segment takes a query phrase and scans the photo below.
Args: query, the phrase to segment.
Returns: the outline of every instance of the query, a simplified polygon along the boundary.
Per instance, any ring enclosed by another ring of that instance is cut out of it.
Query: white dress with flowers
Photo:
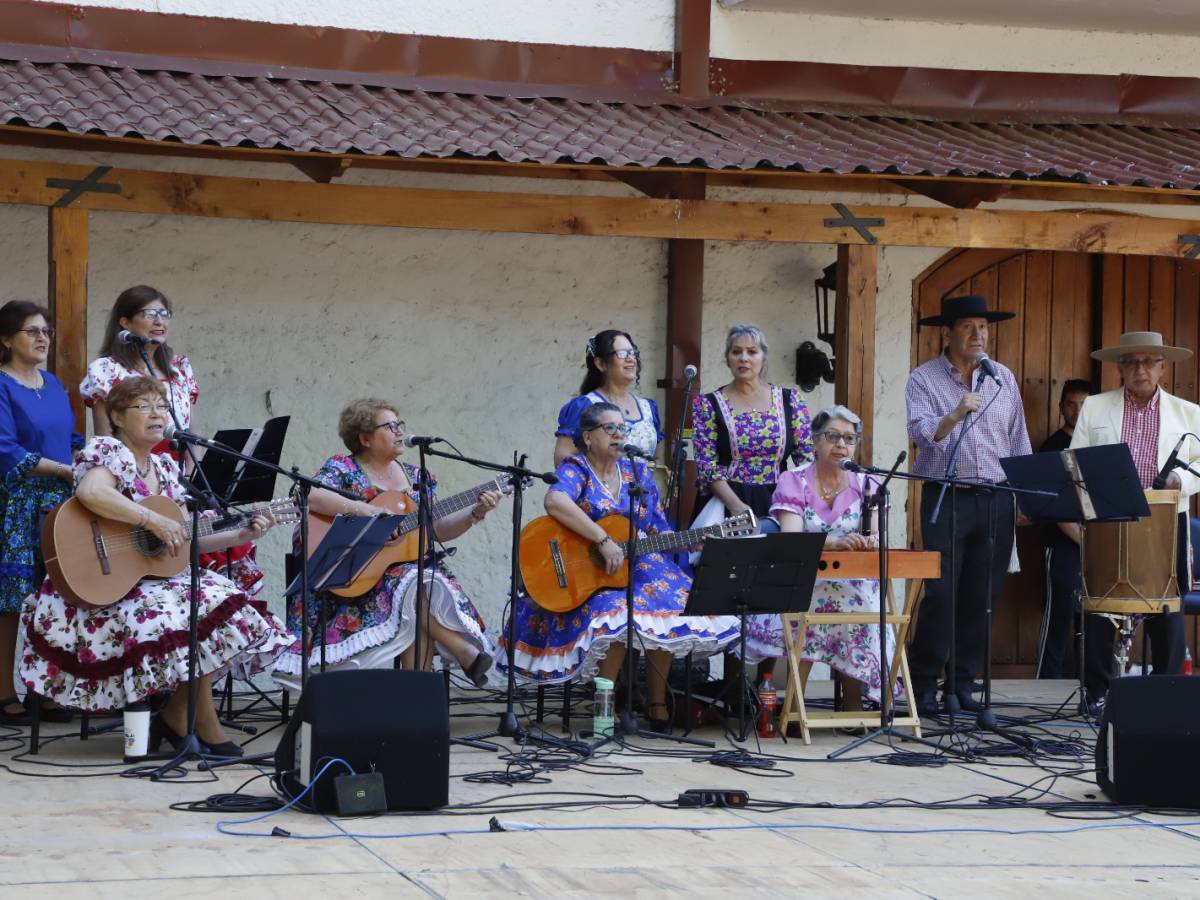
[[[172,578],[143,578],[121,601],[100,609],[83,609],[67,604],[48,577],[27,603],[22,618],[23,649],[20,656],[19,675],[27,689],[67,707],[92,711],[118,709],[151,695],[170,691],[186,680],[188,667],[190,578],[187,570]],[[198,620],[199,650],[195,668],[199,675],[218,674],[231,667],[240,678],[265,669],[292,640],[282,624],[223,575],[204,568],[201,572]],[[76,456],[75,485],[92,468],[105,467],[116,476],[118,490],[137,502],[152,494],[137,473],[134,454],[116,437],[96,437]],[[179,502],[184,496],[177,463],[169,456],[151,453],[161,494]]]

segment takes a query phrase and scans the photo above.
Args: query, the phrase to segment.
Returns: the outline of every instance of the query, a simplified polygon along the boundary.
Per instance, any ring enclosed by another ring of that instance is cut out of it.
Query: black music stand
[[[1151,514],[1128,444],[1119,443],[1055,452],[1047,452],[999,460],[1010,483],[1021,488],[1055,492],[1053,498],[1020,493],[1017,499],[1022,512],[1032,520],[1051,523],[1074,522],[1084,530],[1089,522],[1120,522],[1135,521]],[[1079,710],[1086,718],[1087,702],[1085,683],[1085,623],[1081,620],[1088,614],[1081,611],[1078,670],[1079,674]]]
[[[818,568],[826,537],[823,533],[790,532],[766,534],[742,538],[708,538],[696,565],[692,590],[682,615],[737,615],[740,621],[739,654],[740,661],[737,740],[744,741],[748,736],[745,708],[746,649],[745,638],[746,616],[751,613],[783,614],[807,612],[811,605]]]
[[[309,595],[319,599],[320,670],[325,672],[326,605],[318,596],[323,591],[345,586],[351,583],[357,574],[386,544],[403,519],[401,515],[353,516],[335,516],[327,534],[310,556],[307,563]],[[310,648],[301,645],[301,685],[305,687],[308,677]],[[285,590],[285,596],[290,597],[302,590],[302,574],[294,578]],[[307,620],[308,610],[302,602],[302,620]]]

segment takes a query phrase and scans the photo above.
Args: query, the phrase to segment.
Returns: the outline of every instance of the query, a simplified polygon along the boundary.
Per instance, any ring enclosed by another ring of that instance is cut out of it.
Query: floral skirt
[[[599,591],[574,611],[562,614],[545,611],[527,597],[519,598],[515,624],[514,669],[521,678],[543,683],[563,682],[575,678],[586,681],[594,676],[611,643],[626,643],[627,609],[625,589]],[[635,580],[633,624],[635,649],[666,650],[675,656],[715,654],[738,639],[738,619],[728,616],[682,616],[691,580],[677,567],[655,552],[639,559]],[[496,664],[501,672],[507,672],[507,630],[501,638]]]
[[[256,548],[253,542],[234,546],[227,549],[201,555],[201,565],[231,579],[241,591],[252,597],[256,597],[262,591],[265,574],[256,562]]]
[[[20,613],[27,597],[36,590],[41,560],[40,537],[40,521],[43,513],[48,512],[69,496],[69,485],[61,479],[42,477],[13,477],[5,480],[5,490],[0,493],[3,526],[0,530],[0,614]]]
[[[19,676],[27,688],[66,707],[91,711],[118,709],[152,695],[169,691],[186,681],[188,669],[190,580],[186,572],[168,579],[145,578],[120,602],[100,609],[77,608],[66,603],[47,578],[28,604],[23,615]],[[204,569],[199,580],[197,675],[217,675],[230,668],[237,677],[247,678],[267,668],[291,641],[283,625],[261,605],[252,601],[225,577]]]
[[[318,671],[320,656],[318,602],[328,602],[325,641],[326,669],[391,667],[395,658],[414,643],[416,631],[417,566],[412,562],[391,567],[372,592],[356,598],[342,598],[332,594],[323,594],[311,601],[309,611],[310,638],[309,659],[310,671]],[[484,622],[462,587],[447,568],[441,566],[426,573],[431,614],[443,627],[461,634],[479,652],[494,655],[494,647],[486,632]],[[274,678],[288,688],[298,687],[301,673],[301,651],[299,602],[294,598],[289,605],[288,624],[292,637],[291,647],[276,662]],[[457,663],[453,655],[439,645],[434,648],[446,662]]]

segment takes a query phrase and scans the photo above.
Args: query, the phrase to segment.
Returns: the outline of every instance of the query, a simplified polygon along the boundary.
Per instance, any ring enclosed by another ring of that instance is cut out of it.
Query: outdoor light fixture
[[[804,341],[796,351],[796,383],[806,392],[812,392],[822,380],[831,384],[834,379],[833,358],[822,351],[811,341]],[[830,309],[831,295],[836,299],[837,281],[837,262],[824,268],[820,277],[814,281],[814,290],[817,319],[817,337],[834,348],[833,322]]]

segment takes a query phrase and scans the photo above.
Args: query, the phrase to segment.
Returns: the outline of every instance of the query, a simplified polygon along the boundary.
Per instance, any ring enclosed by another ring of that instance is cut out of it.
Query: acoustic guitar
[[[388,569],[395,564],[415,561],[419,555],[417,504],[406,493],[395,491],[383,491],[369,501],[369,505],[378,508],[381,514],[402,514],[404,518],[390,541],[360,569],[349,585],[329,590],[335,595],[349,598],[358,597],[370,591]],[[432,513],[433,521],[476,504],[482,491],[493,491],[509,495],[513,490],[510,476],[502,476],[435,503]],[[310,512],[308,522],[310,558],[331,528],[334,517]]]
[[[609,575],[606,571],[603,558],[595,544],[547,515],[531,521],[522,531],[519,552],[521,573],[527,592],[540,607],[553,613],[567,613],[580,606],[599,590],[625,587],[630,576],[627,557],[616,573]],[[757,534],[758,524],[754,513],[749,509],[712,526],[684,531],[656,534],[636,541],[636,556],[657,552],[669,552],[697,545],[708,537],[742,537]],[[629,519],[623,516],[610,514],[598,520],[597,524],[629,555]]]
[[[161,540],[147,528],[102,517],[92,512],[76,498],[70,498],[51,512],[42,525],[42,547],[45,566],[53,584],[69,604],[86,608],[101,608],[119,601],[144,577],[171,577],[184,571],[190,562],[191,522],[187,514],[170,498],[151,495],[139,502],[140,506],[181,523],[187,538],[175,556],[170,556]],[[229,517],[200,520],[200,536],[240,529],[252,517],[269,511],[280,524],[299,521],[298,509],[291,500],[282,499],[238,511]]]

